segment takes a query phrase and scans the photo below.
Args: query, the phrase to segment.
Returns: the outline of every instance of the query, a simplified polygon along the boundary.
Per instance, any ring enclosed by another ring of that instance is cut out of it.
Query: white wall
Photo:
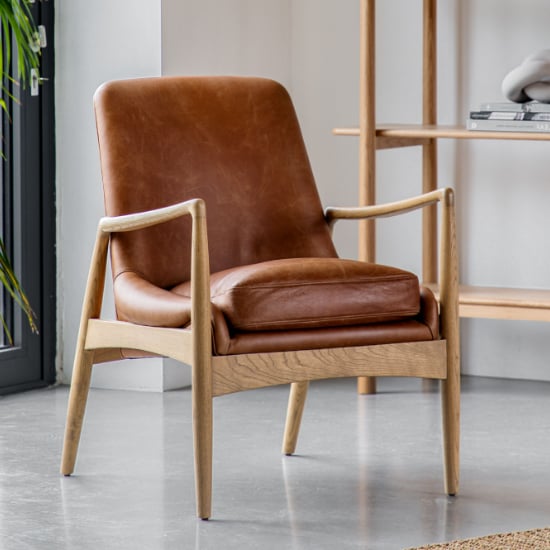
[[[333,128],[340,126],[354,126],[358,120],[358,87],[359,39],[357,22],[358,2],[319,2],[315,0],[292,0],[292,36],[291,91],[301,124],[313,169],[324,205],[351,205],[357,203],[358,153],[357,140],[353,138],[337,138],[332,135]],[[341,255],[355,258],[357,249],[356,227],[351,224],[337,225],[335,235]]]
[[[331,136],[333,126],[356,125],[358,108],[358,1],[294,0],[162,0],[162,15],[159,2],[98,1],[90,11],[81,0],[57,0],[57,87],[60,309],[64,369],[69,373],[86,270],[97,218],[103,212],[91,103],[92,92],[101,81],[111,78],[157,74],[254,74],[275,78],[291,88],[324,204],[355,204],[357,195],[357,138]],[[549,287],[550,258],[546,253],[546,208],[549,198],[546,143],[450,142],[440,140],[440,184],[457,188],[462,282],[469,284]],[[516,0],[449,0],[440,3],[439,113],[441,123],[463,122],[469,108],[482,101],[500,99],[500,83],[507,71],[533,51],[547,46],[547,31],[550,15],[545,0],[529,0],[529,9]],[[386,0],[377,2],[378,117],[379,121],[420,121],[421,1]],[[471,374],[550,379],[545,365],[550,345],[546,324],[481,320],[463,320],[463,371]],[[420,152],[415,148],[377,153],[378,197],[380,201],[410,196],[420,191]],[[419,217],[401,223],[385,222],[378,229],[379,260],[418,270],[420,261]],[[356,256],[356,228],[350,223],[336,229],[338,248],[344,256]],[[130,375],[121,369],[121,384]]]
[[[277,79],[285,84],[289,85],[291,48],[290,33],[290,6],[293,0],[162,0],[162,73],[171,75],[230,74],[263,76]]]
[[[86,278],[98,220],[103,214],[103,201],[92,102],[93,91],[103,82],[109,79],[161,74],[160,43],[160,5],[146,0],[99,0],[91,4],[82,0],[56,0],[56,129],[57,139],[58,279],[59,366],[62,371],[62,381],[68,382],[72,371],[72,363]],[[163,360],[157,359],[147,363],[141,360],[132,364],[106,366],[100,365],[94,368],[93,382],[95,386],[149,388],[158,386]],[[105,311],[112,313],[112,308],[107,307]]]

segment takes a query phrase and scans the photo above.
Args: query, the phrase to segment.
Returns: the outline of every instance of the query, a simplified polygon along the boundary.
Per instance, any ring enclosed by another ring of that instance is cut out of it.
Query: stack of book
[[[470,115],[467,121],[467,129],[471,130],[484,131],[539,132],[550,133],[550,104],[534,102],[520,103],[505,102],[485,103],[479,106],[479,110],[470,111]]]

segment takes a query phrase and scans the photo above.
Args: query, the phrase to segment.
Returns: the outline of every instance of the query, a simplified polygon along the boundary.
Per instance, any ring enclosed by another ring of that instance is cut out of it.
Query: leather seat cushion
[[[215,355],[226,355],[316,349],[426,341],[439,339],[439,321],[438,304],[432,292],[425,287],[421,287],[420,302],[420,311],[417,317],[388,322],[361,325],[306,329],[263,331],[229,331],[226,319],[217,306],[212,306],[213,320],[213,343]]]
[[[415,317],[420,312],[420,294],[418,278],[413,274],[396,268],[356,261],[333,258],[295,258],[269,261],[230,269],[211,275],[211,301],[223,314],[230,326],[237,331],[256,331],[285,330],[360,325],[385,322]],[[173,293],[183,296],[189,296],[189,283],[172,288]]]
[[[372,322],[357,325],[334,327],[323,327],[312,330],[305,328],[284,330],[240,331],[231,326],[225,314],[216,305],[212,304],[213,352],[220,355],[306,349],[310,349],[430,340],[439,338],[439,327],[438,306],[432,292],[421,286],[420,293],[420,310],[417,316],[388,322]],[[130,271],[119,274],[114,283],[114,292],[118,319],[144,325],[170,327],[181,327],[188,326],[190,322],[191,306],[188,283],[166,290],[149,283],[139,274]],[[212,276],[213,287],[230,272],[226,271]],[[379,266],[375,271],[384,272],[386,268]]]

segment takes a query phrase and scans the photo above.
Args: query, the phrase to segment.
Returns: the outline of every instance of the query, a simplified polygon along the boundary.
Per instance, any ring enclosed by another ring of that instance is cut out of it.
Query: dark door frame
[[[30,4],[35,23],[45,26],[48,44],[41,51],[40,75],[44,79],[39,88],[39,96],[32,96],[29,88],[20,91],[21,104],[11,124],[3,124],[5,146],[4,177],[17,182],[20,202],[12,195],[7,198],[20,212],[12,212],[12,219],[19,228],[19,238],[8,235],[12,252],[21,257],[19,263],[21,281],[36,313],[40,332],[38,336],[32,334],[24,319],[20,319],[19,311],[8,308],[8,313],[14,321],[15,346],[0,350],[0,395],[49,385],[55,382],[56,330],[56,262],[55,247],[56,225],[55,198],[55,166],[54,51],[54,8],[52,0]],[[20,251],[13,251],[14,240],[19,242]]]

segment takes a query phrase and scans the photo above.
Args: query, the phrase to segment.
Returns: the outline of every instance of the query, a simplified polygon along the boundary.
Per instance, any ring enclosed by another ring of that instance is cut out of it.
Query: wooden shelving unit
[[[381,149],[420,145],[424,145],[428,139],[483,139],[500,140],[549,141],[550,133],[481,131],[467,130],[464,126],[407,124],[403,125],[397,124],[378,124],[375,131],[376,142],[375,149]],[[334,128],[333,133],[339,136],[360,136],[360,128]]]
[[[550,322],[550,290],[491,287],[469,286],[460,286],[459,303],[459,316],[467,318],[479,318],[498,319],[540,321]],[[434,292],[438,296],[437,284],[427,284]]]
[[[437,0],[423,0],[423,68],[422,83],[423,89],[422,124],[377,124],[375,117],[375,16],[376,0],[360,0],[360,95],[359,126],[355,128],[335,128],[333,134],[340,136],[359,136],[359,200],[362,205],[376,204],[376,151],[382,149],[418,146],[422,148],[422,193],[434,190],[437,185],[437,140],[442,139],[475,139],[541,141],[550,140],[550,133],[471,131],[462,126],[443,126],[437,124]],[[461,317],[541,321],[550,321],[550,290],[541,290],[460,286],[459,313]],[[437,291],[437,217],[434,209],[423,214],[423,249],[422,274],[423,282]],[[375,225],[371,222],[360,225],[359,244],[359,259],[375,261]],[[359,389],[360,393],[373,393],[375,389],[375,379],[359,379]]]

